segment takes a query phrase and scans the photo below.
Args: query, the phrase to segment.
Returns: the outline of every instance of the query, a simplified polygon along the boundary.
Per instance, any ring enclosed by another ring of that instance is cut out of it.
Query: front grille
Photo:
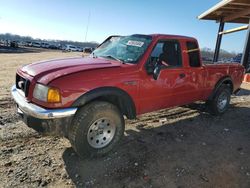
[[[20,75],[16,74],[16,88],[22,90],[24,93],[26,98],[28,95],[29,90],[30,82],[29,80],[22,77]]]

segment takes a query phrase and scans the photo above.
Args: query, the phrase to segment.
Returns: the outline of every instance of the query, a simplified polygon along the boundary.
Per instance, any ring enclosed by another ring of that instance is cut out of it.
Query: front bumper
[[[18,110],[20,113],[22,112],[33,117],[41,119],[51,119],[62,118],[72,116],[76,113],[77,109],[78,108],[74,108],[56,109],[45,109],[29,102],[19,93],[15,85],[14,85],[11,90],[12,97],[13,97],[18,106]]]
[[[66,136],[67,130],[68,125],[71,123],[72,118],[76,112],[77,108],[52,109],[46,109],[38,106],[27,101],[23,95],[19,92],[15,85],[11,88],[11,94],[17,105],[17,112],[25,123],[30,127],[34,129],[39,132],[47,133],[52,134],[57,134]]]

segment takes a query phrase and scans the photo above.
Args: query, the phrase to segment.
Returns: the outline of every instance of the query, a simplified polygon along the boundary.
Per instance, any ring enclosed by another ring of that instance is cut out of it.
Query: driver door
[[[147,71],[145,71],[146,76],[145,76],[141,85],[140,92],[140,112],[144,113],[156,110],[173,106],[185,104],[186,100],[185,93],[189,92],[189,88],[186,84],[187,79],[186,76],[186,68],[184,68],[182,63],[181,48],[179,41],[175,40],[166,40],[164,41],[159,41],[154,48],[145,66],[146,67],[153,67],[159,65],[161,66],[161,69],[157,79],[153,78],[152,74],[147,74]]]

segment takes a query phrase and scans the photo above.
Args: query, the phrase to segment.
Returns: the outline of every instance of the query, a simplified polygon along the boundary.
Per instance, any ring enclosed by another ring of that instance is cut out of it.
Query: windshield
[[[128,63],[133,63],[135,64],[144,53],[151,42],[152,41],[152,37],[151,36],[143,35],[134,35],[130,36],[116,36],[112,37],[107,40],[102,44],[97,49],[92,52],[92,57],[100,57],[112,59],[117,60]]]

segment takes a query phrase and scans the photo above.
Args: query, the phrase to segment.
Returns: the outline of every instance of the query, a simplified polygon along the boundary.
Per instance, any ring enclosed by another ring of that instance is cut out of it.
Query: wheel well
[[[123,115],[127,115],[125,116],[130,119],[128,116],[129,116],[129,113],[128,113],[126,108],[127,104],[125,107],[124,101],[122,99],[115,95],[108,95],[104,96],[101,96],[96,98],[89,102],[96,101],[105,101],[110,103],[118,107],[118,108]]]
[[[224,84],[229,86],[231,90],[231,92],[232,94],[234,90],[233,83],[230,77],[225,77],[221,79],[220,79],[215,86],[215,87],[212,93],[209,98],[209,100],[213,99],[213,98],[220,87],[220,86]]]
[[[233,82],[229,79],[222,82],[222,84],[228,85],[230,87],[231,91],[232,94],[234,89],[233,86]]]
[[[105,101],[113,104],[118,107],[118,108],[123,115],[124,115],[129,119],[135,119],[136,117],[136,110],[135,105],[131,97],[124,91],[120,89],[112,87],[103,87],[105,88],[101,88],[95,89],[84,94],[75,101],[72,106],[77,107],[82,106],[94,101]]]

